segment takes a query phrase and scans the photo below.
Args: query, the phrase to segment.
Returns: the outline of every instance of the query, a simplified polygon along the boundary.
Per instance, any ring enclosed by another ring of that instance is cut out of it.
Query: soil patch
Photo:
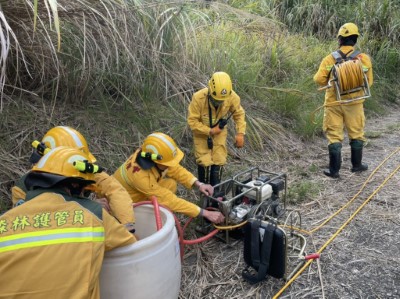
[[[261,168],[272,172],[287,173],[289,186],[309,182],[318,189],[314,196],[297,204],[290,204],[287,208],[299,210],[302,216],[302,228],[309,231],[316,228],[326,219],[350,201],[353,201],[330,221],[307,238],[307,253],[315,252],[324,245],[345,222],[350,221],[321,254],[320,260],[313,262],[283,293],[280,298],[400,298],[400,202],[398,193],[400,175],[397,171],[400,164],[400,117],[397,110],[384,117],[367,120],[366,131],[369,140],[364,150],[364,162],[369,165],[369,170],[360,174],[351,174],[350,151],[348,140],[343,143],[341,178],[336,180],[324,176],[321,171],[327,166],[328,158],[325,138],[319,138],[305,145],[301,152],[289,159],[261,164]],[[285,285],[285,281],[272,278],[252,286],[242,279],[241,272],[245,267],[242,241],[236,241],[230,246],[215,239],[196,245],[186,246],[180,298],[271,298]],[[185,239],[195,238],[193,231]],[[355,215],[357,208],[361,210]],[[365,203],[364,208],[359,207]]]

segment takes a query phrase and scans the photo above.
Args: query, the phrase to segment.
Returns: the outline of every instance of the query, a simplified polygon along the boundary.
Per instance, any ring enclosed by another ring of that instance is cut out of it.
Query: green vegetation
[[[297,204],[302,202],[305,201],[310,200],[317,195],[320,190],[320,186],[319,186],[315,183],[311,181],[303,180],[305,181],[292,183],[288,191],[288,202],[293,204]]]
[[[102,0],[58,1],[52,0],[42,1],[19,0],[0,0],[1,47],[0,66],[0,86],[2,91],[0,101],[0,147],[4,153],[13,153],[13,161],[25,168],[29,167],[23,159],[29,155],[31,141],[40,137],[52,126],[61,124],[74,126],[86,136],[93,150],[110,170],[114,170],[148,133],[158,130],[171,134],[187,154],[184,162],[191,168],[191,134],[186,123],[187,106],[194,91],[204,86],[212,72],[219,70],[228,72],[247,112],[249,152],[245,155],[248,162],[261,154],[269,157],[284,153],[293,133],[305,139],[321,134],[322,110],[314,111],[323,104],[323,93],[317,91],[312,78],[322,58],[336,48],[335,34],[342,23],[351,21],[358,24],[362,34],[358,46],[373,57],[375,84],[372,89],[373,97],[366,102],[367,114],[383,114],[385,106],[398,102],[399,86],[396,81],[400,60],[400,5],[395,1],[294,0],[276,1],[247,0],[211,1]],[[11,170],[2,181],[6,187],[21,173]],[[244,156],[243,152],[234,149],[230,142],[229,149],[232,158]]]

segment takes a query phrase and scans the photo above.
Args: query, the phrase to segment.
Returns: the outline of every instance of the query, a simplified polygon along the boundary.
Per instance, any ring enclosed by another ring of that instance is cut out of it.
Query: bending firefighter
[[[81,150],[67,147],[58,147],[45,154],[26,176],[25,184],[30,191],[26,192],[25,202],[0,216],[0,270],[2,277],[0,281],[0,298],[28,298],[32,299],[53,298],[100,299],[99,276],[105,251],[130,244],[135,242],[135,237],[103,209],[100,204],[82,196],[85,187],[94,183],[94,173],[82,172],[76,166],[88,161],[90,157]],[[90,163],[91,169],[100,169],[95,165]]]
[[[182,213],[190,217],[202,216],[214,223],[220,223],[225,219],[221,212],[214,211],[210,211],[202,209],[195,204],[177,196],[177,183],[181,184],[188,189],[194,186],[198,187],[200,192],[206,195],[213,195],[213,188],[211,185],[202,183],[191,173],[179,164],[182,159],[184,154],[177,146],[174,140],[166,134],[160,133],[153,133],[146,137],[140,149],[136,150],[120,168],[114,173],[114,177],[123,185],[128,192],[133,202],[147,201],[149,197],[156,196],[160,204],[164,205],[172,211]]]
[[[97,173],[93,176],[96,183],[93,188],[96,195],[96,201],[102,204],[105,209],[121,223],[125,225],[129,231],[134,231],[134,225],[135,219],[131,200],[129,195],[119,182],[109,175],[104,170],[100,173]],[[34,164],[39,160],[44,153],[54,148],[61,146],[67,146],[78,149],[88,155],[89,162],[96,163],[96,158],[90,153],[87,142],[80,132],[70,127],[64,126],[58,126],[49,130],[44,136],[41,142],[34,142],[35,149],[30,158],[30,162]],[[12,189],[12,199],[14,206],[24,202],[26,192],[28,190],[24,182],[26,176],[23,176]]]
[[[245,112],[241,105],[239,96],[233,91],[231,78],[226,72],[217,72],[213,74],[208,83],[208,87],[201,89],[194,94],[188,109],[188,123],[193,133],[196,162],[198,166],[198,177],[201,182],[208,183],[214,186],[221,182],[222,171],[227,159],[227,137],[228,131],[226,126],[231,117],[236,124],[236,131],[235,146],[239,148],[244,147],[244,137],[246,129]]]
[[[372,63],[369,56],[356,50],[355,47],[359,34],[358,27],[352,23],[346,23],[339,30],[337,36],[339,45],[339,49],[325,57],[322,61],[317,72],[314,76],[314,81],[325,88],[326,87],[324,109],[323,129],[328,140],[329,160],[329,169],[324,171],[324,174],[333,178],[338,178],[342,159],[341,154],[342,144],[344,137],[344,128],[346,128],[350,142],[351,154],[352,172],[359,172],[367,170],[368,166],[362,163],[362,153],[365,140],[364,133],[365,119],[363,103],[365,99],[370,96],[369,92],[369,88],[373,83]]]

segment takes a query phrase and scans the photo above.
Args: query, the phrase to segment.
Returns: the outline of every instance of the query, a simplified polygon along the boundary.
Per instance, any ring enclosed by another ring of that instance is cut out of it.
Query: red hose
[[[157,232],[158,231],[162,228],[162,223],[160,213],[159,205],[157,200],[155,196],[154,199],[152,198],[151,197],[152,201],[144,201],[136,203],[133,204],[133,207],[136,207],[148,204],[150,204],[154,206],[154,211],[156,223]]]
[[[207,240],[216,235],[219,231],[218,229],[215,229],[208,234],[200,238],[199,238],[192,240],[183,240],[183,243],[186,245],[191,245],[203,242]]]
[[[305,260],[316,259],[320,258],[320,254],[318,253],[315,253],[308,255],[304,257]]]
[[[216,229],[204,236],[196,239],[190,240],[186,240],[183,238],[184,234],[184,232],[187,227],[193,219],[194,218],[189,218],[189,219],[185,224],[182,230],[182,227],[180,223],[178,218],[176,216],[169,208],[159,204],[155,196],[151,196],[151,201],[144,201],[132,204],[134,208],[135,207],[147,204],[154,204],[155,214],[156,214],[158,210],[158,215],[159,216],[155,215],[156,219],[157,231],[158,229],[159,231],[157,221],[162,224],[161,219],[161,217],[159,213],[159,208],[160,206],[171,212],[174,217],[175,223],[177,228],[179,241],[180,249],[181,260],[183,260],[184,252],[184,245],[191,245],[199,243],[206,241],[216,235],[219,231],[220,230]],[[157,204],[157,209],[156,207]]]
[[[157,199],[156,196],[151,196],[151,201],[154,207],[154,212],[155,214],[156,226],[158,232],[162,227],[162,220],[161,218],[159,204]]]

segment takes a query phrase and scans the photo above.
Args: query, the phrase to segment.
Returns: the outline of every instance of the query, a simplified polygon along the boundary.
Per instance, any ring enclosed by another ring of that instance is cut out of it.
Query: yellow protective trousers
[[[235,124],[235,129],[236,133],[245,134],[246,130],[245,111],[241,105],[240,97],[233,91],[231,96],[223,101],[223,104],[216,108],[209,104],[208,99],[208,88],[204,88],[193,94],[188,110],[188,118],[187,122],[191,129],[193,134],[193,139],[195,152],[196,164],[207,167],[213,165],[225,165],[226,163],[228,153],[227,148],[227,141],[228,131],[226,126],[218,135],[211,136],[213,143],[213,148],[209,150],[207,140],[210,135],[210,113],[211,115],[211,124],[214,125],[221,119],[225,119],[232,114],[232,119]]]
[[[351,141],[353,139],[365,141],[364,132],[365,119],[363,103],[351,103],[344,105],[345,104],[340,105],[326,106],[324,109],[323,130],[328,140],[329,144],[340,142],[341,143],[344,138],[344,128],[346,128],[348,136]]]

